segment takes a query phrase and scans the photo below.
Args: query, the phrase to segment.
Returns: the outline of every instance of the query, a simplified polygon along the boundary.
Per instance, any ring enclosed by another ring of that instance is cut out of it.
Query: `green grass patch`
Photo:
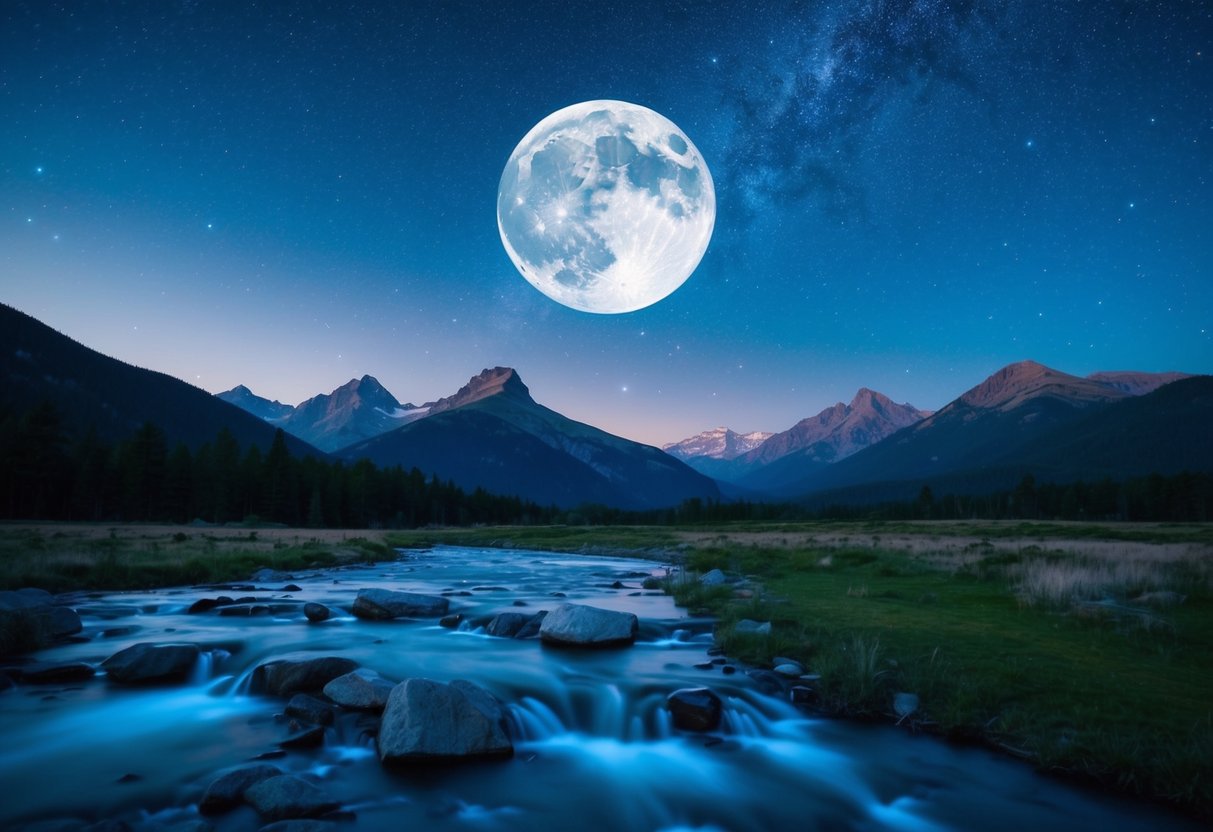
[[[847,545],[815,548],[710,548],[691,552],[687,562],[698,571],[719,568],[747,573],[766,587],[766,601],[735,602],[726,593],[699,600],[721,615],[720,641],[731,656],[765,665],[777,654],[796,658],[822,678],[817,686],[822,707],[831,712],[865,718],[891,718],[893,695],[900,690],[919,694],[921,710],[911,718],[917,726],[955,738],[980,740],[1021,754],[1045,768],[1089,776],[1133,794],[1172,801],[1203,814],[1213,813],[1213,620],[1209,553],[1167,556],[1146,549],[1087,555],[1028,545],[1016,553],[981,557],[974,561]],[[769,637],[734,632],[731,625],[743,618],[773,621]],[[1025,580],[1039,572],[1041,585],[1064,587],[1047,598],[1026,599]]]

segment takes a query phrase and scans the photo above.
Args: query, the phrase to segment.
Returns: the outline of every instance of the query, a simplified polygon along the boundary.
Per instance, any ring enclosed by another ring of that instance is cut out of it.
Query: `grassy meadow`
[[[448,544],[653,557],[681,565],[666,585],[681,605],[719,615],[718,639],[731,657],[765,666],[776,656],[792,657],[821,678],[812,683],[817,707],[825,713],[862,719],[898,721],[907,728],[995,747],[1048,771],[1074,776],[1213,817],[1213,524],[925,522],[748,524],[716,527],[492,527],[398,532],[133,526],[19,525],[0,527],[0,587],[39,586],[49,589],[128,588],[247,579],[256,568],[299,569],[392,557],[392,549]],[[918,694],[919,710],[898,718],[891,704],[898,691]],[[706,588],[697,577],[718,567],[737,582]],[[770,636],[735,631],[742,619],[772,622]]]

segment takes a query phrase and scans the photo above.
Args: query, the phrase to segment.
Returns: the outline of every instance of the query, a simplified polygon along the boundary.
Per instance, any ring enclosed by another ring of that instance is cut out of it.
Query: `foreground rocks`
[[[331,610],[326,606],[322,604],[313,602],[309,602],[304,605],[303,611],[308,621],[315,623],[323,622],[331,617]]]
[[[244,798],[265,820],[276,821],[303,818],[315,818],[333,811],[341,805],[324,791],[306,780],[290,775],[278,775],[261,781],[250,787],[244,792]]]
[[[444,597],[377,589],[361,589],[351,610],[356,617],[372,620],[389,620],[402,617],[437,617],[445,615],[449,609],[449,599]]]
[[[379,676],[375,671],[365,668],[360,668],[336,678],[326,684],[323,690],[325,695],[338,704],[348,708],[375,711],[381,711],[385,708],[395,684]]]
[[[598,647],[626,646],[633,644],[639,629],[639,621],[635,614],[601,609],[583,605],[563,604],[545,616],[539,629],[540,638],[544,643],[559,646]]]
[[[144,642],[136,644],[117,653],[105,660],[101,666],[111,680],[118,683],[134,685],[167,683],[185,681],[197,663],[200,653],[198,645],[185,643],[173,644],[157,644]]]
[[[202,815],[216,814],[230,810],[243,803],[245,792],[252,786],[264,780],[281,775],[282,771],[274,765],[261,764],[242,768],[226,773],[209,784],[199,804],[198,810]]]
[[[386,706],[378,735],[379,759],[386,764],[400,764],[434,762],[450,762],[466,759],[510,757],[514,748],[504,729],[504,714],[500,705],[489,692],[469,682],[460,680],[448,684],[415,677],[401,683],[393,689]]]
[[[43,590],[32,588],[0,591],[0,654],[14,654],[38,650],[80,632],[83,628],[79,615],[71,608],[54,605],[54,596]]]
[[[354,660],[335,656],[328,656],[308,659],[281,659],[265,663],[255,668],[250,683],[250,693],[285,697],[297,693],[309,693],[322,690],[330,681],[355,670],[358,666]]]
[[[706,687],[680,689],[670,694],[667,699],[667,708],[671,715],[675,727],[683,730],[698,731],[714,731],[720,724],[722,712],[722,704],[719,696]]]

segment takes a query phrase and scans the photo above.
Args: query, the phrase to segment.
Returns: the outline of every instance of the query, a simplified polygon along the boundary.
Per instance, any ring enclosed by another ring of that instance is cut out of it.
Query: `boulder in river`
[[[360,668],[336,678],[326,684],[323,689],[325,694],[336,703],[345,707],[362,710],[379,711],[383,710],[395,685],[368,668]]]
[[[467,759],[510,757],[513,753],[513,746],[504,729],[501,707],[490,693],[469,682],[460,681],[447,684],[423,678],[414,678],[402,682],[393,689],[384,712],[377,740],[380,760],[385,764],[404,763],[449,762]]]
[[[340,804],[324,791],[312,783],[292,775],[279,775],[258,782],[245,791],[244,798],[265,820],[273,821],[303,818],[315,818],[337,809]]]
[[[680,689],[670,694],[667,699],[667,708],[671,714],[674,726],[682,730],[699,731],[711,731],[716,729],[721,722],[722,706],[720,698],[711,689],[704,687]]]
[[[274,765],[260,764],[230,771],[211,782],[204,793],[198,807],[199,812],[204,815],[220,813],[234,808],[242,803],[245,791],[252,786],[264,780],[281,775],[282,771]]]
[[[279,659],[259,665],[254,670],[250,683],[250,692],[256,694],[266,694],[274,696],[287,696],[300,692],[311,692],[320,690],[332,680],[356,669],[358,665],[355,661],[343,657],[327,656],[301,659]]]
[[[72,608],[54,605],[54,596],[43,590],[33,588],[0,591],[0,654],[28,652],[42,648],[81,631],[83,627],[78,614]]]
[[[289,701],[284,710],[287,716],[294,717],[316,725],[328,725],[333,723],[335,715],[334,707],[326,702],[304,693],[296,693]]]
[[[305,603],[303,610],[305,615],[309,622],[317,623],[327,620],[331,617],[331,610],[323,604],[313,602]]]
[[[216,608],[230,605],[235,603],[235,599],[229,596],[219,596],[215,598],[201,598],[197,600],[187,609],[187,613],[192,614],[204,613]]]
[[[513,638],[528,622],[533,617],[525,613],[509,612],[502,612],[492,618],[486,627],[486,633],[491,636],[506,638]]]
[[[538,638],[542,624],[548,614],[548,610],[540,610],[529,618],[520,630],[513,635],[514,639],[529,639]]]
[[[543,618],[539,633],[542,641],[547,644],[563,646],[603,647],[633,645],[639,629],[639,622],[636,614],[607,610],[578,604],[562,604]]]
[[[124,649],[106,659],[101,666],[111,680],[123,684],[152,684],[184,681],[197,663],[200,653],[198,645],[185,643],[160,644],[143,642]]]
[[[445,615],[449,608],[449,599],[444,597],[371,588],[359,590],[352,609],[354,615],[362,618],[374,620],[387,620],[403,617],[435,617]]]

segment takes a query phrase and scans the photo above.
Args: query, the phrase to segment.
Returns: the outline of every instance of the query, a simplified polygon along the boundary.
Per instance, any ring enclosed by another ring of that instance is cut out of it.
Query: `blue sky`
[[[101,352],[219,391],[243,382],[259,394],[293,403],[370,372],[403,400],[419,402],[451,393],[484,366],[514,365],[540,401],[575,418],[647,443],[668,442],[722,423],[739,430],[780,430],[865,386],[926,409],[937,408],[1003,365],[1027,357],[1076,374],[1109,369],[1213,371],[1213,42],[1209,6],[1193,2],[903,2],[401,4],[5,3],[0,25],[0,298]],[[697,272],[662,303],[625,315],[588,315],[553,303],[521,279],[502,248],[495,221],[496,187],[509,152],[536,121],[568,104],[603,97],[640,103],[670,117],[701,149],[718,187],[715,236]]]

